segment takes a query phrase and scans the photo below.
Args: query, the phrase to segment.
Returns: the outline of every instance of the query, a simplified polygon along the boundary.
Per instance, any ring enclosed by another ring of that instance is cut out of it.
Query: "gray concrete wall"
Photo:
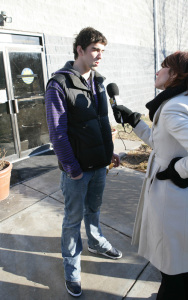
[[[13,23],[4,25],[4,29],[23,31],[44,33],[48,72],[49,75],[56,70],[62,67],[66,61],[73,59],[72,46],[75,35],[83,28],[87,26],[92,26],[101,31],[107,37],[108,41],[104,57],[99,70],[106,78],[106,85],[111,82],[115,82],[119,87],[121,101],[132,109],[137,110],[146,114],[145,103],[153,98],[155,94],[154,86],[155,74],[154,28],[153,15],[153,0],[95,0],[58,0],[54,1],[50,0],[1,0],[1,10],[7,11],[7,15],[12,17]],[[157,0],[158,13],[159,33],[160,40],[161,60],[167,54],[179,49],[185,49],[188,36],[186,28],[188,23],[186,16],[187,6],[187,0]],[[112,113],[109,107],[110,119],[113,121]]]

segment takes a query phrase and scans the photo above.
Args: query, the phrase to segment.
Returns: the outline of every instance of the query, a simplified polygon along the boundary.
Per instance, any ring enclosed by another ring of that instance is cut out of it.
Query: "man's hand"
[[[82,178],[83,177],[83,173],[81,173],[81,174],[75,177],[71,177],[71,179],[76,180],[78,180]]]
[[[114,167],[118,167],[120,164],[120,159],[118,155],[113,153],[112,160],[113,165],[114,163]]]

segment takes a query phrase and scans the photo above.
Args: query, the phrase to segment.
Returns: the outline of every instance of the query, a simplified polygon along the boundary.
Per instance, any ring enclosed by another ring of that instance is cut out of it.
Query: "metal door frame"
[[[47,73],[46,58],[44,48],[44,35],[42,34],[30,33],[24,32],[10,31],[0,30],[0,34],[6,34],[24,36],[29,36],[38,37],[42,40],[41,45],[24,44],[6,43],[0,43],[0,49],[3,53],[3,59],[4,63],[5,75],[7,91],[7,100],[9,105],[10,115],[13,133],[14,144],[16,153],[8,157],[8,160],[14,162],[23,158],[28,157],[33,150],[31,149],[22,152],[21,149],[20,139],[18,125],[17,116],[15,112],[16,108],[13,106],[13,102],[9,100],[14,100],[13,86],[9,56],[9,53],[13,51],[16,52],[24,52],[29,53],[34,52],[41,53],[42,68],[43,72],[44,90],[45,92],[47,81]],[[50,144],[46,147],[50,149]]]

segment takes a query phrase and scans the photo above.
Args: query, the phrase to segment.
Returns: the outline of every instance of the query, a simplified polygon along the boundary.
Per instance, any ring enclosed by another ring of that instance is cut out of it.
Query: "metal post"
[[[154,12],[153,10],[154,20],[154,41],[155,57],[155,73],[160,69],[159,58],[159,54],[158,37],[158,22],[157,5],[157,0],[153,0],[153,8]],[[156,89],[155,88],[155,97],[157,93]],[[156,74],[155,77],[156,79]]]

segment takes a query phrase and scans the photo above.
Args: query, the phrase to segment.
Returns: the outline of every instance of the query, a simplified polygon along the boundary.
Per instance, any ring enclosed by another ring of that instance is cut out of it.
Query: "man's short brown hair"
[[[73,48],[74,58],[76,59],[78,58],[77,47],[78,45],[82,47],[83,51],[84,50],[92,43],[98,43],[98,42],[105,45],[106,47],[107,43],[107,40],[104,35],[100,32],[91,27],[87,27],[83,29],[82,29],[78,35],[77,35],[73,44]]]

